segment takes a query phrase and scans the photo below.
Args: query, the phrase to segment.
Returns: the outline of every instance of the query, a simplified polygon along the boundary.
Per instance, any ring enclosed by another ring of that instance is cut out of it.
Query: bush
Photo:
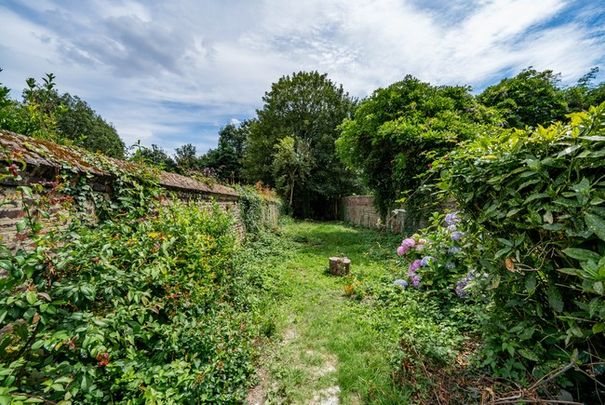
[[[215,206],[210,210],[202,210],[193,202],[159,202],[147,187],[130,183],[131,189],[117,187],[119,194],[112,216],[95,226],[80,222],[76,216],[69,219],[67,229],[50,233],[40,225],[44,207],[26,206],[26,215],[18,226],[27,243],[15,253],[3,248],[0,254],[0,374],[3,378],[0,388],[0,403],[40,402],[81,403],[230,403],[242,401],[246,394],[247,382],[253,370],[251,359],[254,328],[250,325],[244,275],[233,264],[235,240],[232,218]],[[77,196],[78,182],[67,183],[62,190]],[[31,197],[31,189],[23,187],[20,192],[25,199]],[[146,209],[138,209],[144,202]]]
[[[492,367],[496,375],[520,379],[527,373],[540,377],[552,369],[572,363],[571,371],[558,380],[563,384],[588,382],[588,376],[602,376],[603,370],[591,363],[602,362],[605,355],[605,160],[605,103],[585,113],[572,114],[570,124],[555,124],[547,128],[538,127],[535,131],[509,130],[476,139],[451,152],[448,159],[439,161],[434,167],[442,172],[442,184],[455,198],[467,217],[473,219],[473,230],[482,236],[477,241],[475,266],[488,272],[492,302],[489,308],[489,322],[486,326],[486,363]]]

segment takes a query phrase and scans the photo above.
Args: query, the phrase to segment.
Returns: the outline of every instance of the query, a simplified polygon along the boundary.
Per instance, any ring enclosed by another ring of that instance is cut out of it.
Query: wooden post
[[[331,274],[336,275],[340,275],[340,276],[349,274],[351,260],[346,257],[329,257],[329,270]]]

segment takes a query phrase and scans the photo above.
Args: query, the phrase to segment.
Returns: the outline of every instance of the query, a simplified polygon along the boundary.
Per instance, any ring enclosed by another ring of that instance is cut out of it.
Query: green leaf
[[[589,229],[597,235],[601,239],[605,241],[605,220],[598,216],[590,213],[585,213],[585,222]]]
[[[593,289],[599,294],[603,295],[604,293],[604,286],[602,281],[598,281],[594,283],[593,284]]]
[[[30,305],[34,305],[36,303],[37,299],[37,294],[33,291],[27,291],[25,295],[26,295],[26,299],[27,301]]]
[[[605,323],[601,322],[602,323],[596,323],[592,328],[592,332],[595,334],[605,332]]]
[[[518,352],[525,358],[529,360],[537,362],[540,361],[539,357],[533,352],[526,349],[519,349]]]
[[[594,260],[596,262],[600,261],[601,256],[595,252],[586,249],[578,248],[567,248],[562,251],[568,256],[575,259],[582,261]]]
[[[563,308],[563,303],[561,295],[558,289],[553,285],[551,285],[547,291],[548,301],[551,307],[552,308],[557,312],[562,312]]]
[[[534,271],[527,276],[525,285],[527,292],[531,294],[532,293],[535,291],[536,285],[536,277]]]

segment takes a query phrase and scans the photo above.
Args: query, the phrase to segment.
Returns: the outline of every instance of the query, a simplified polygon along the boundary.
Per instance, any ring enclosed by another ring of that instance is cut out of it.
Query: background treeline
[[[114,157],[142,160],[169,171],[213,177],[222,182],[254,184],[259,181],[277,189],[296,217],[330,218],[337,215],[337,202],[340,197],[354,193],[371,191],[383,216],[404,200],[410,205],[423,205],[422,194],[417,192],[431,163],[461,142],[497,129],[543,126],[565,118],[566,114],[584,110],[605,101],[605,83],[594,84],[599,69],[594,68],[572,86],[562,87],[559,75],[550,70],[540,71],[529,68],[511,78],[507,78],[475,95],[469,86],[435,86],[410,76],[387,87],[378,89],[362,101],[353,98],[341,87],[319,72],[300,72],[280,78],[263,97],[263,104],[255,117],[237,124],[228,124],[220,130],[217,147],[199,155],[194,145],[187,144],[177,148],[173,157],[156,145],[133,145],[128,155],[116,131],[82,100],[67,93],[60,95],[50,73],[41,84],[29,78],[21,101],[10,100],[7,88],[0,86],[0,127],[24,134],[76,145]]]

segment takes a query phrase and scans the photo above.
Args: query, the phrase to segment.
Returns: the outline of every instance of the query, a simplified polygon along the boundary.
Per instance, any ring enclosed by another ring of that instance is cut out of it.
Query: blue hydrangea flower
[[[455,246],[448,248],[448,254],[453,255],[454,255],[460,252],[462,248]]]
[[[393,283],[394,285],[399,286],[402,288],[406,288],[408,286],[408,282],[406,280],[400,279],[395,279]]]
[[[434,258],[431,256],[426,256],[421,259],[421,267],[425,267],[429,265],[430,263]]]
[[[454,231],[451,235],[451,239],[454,241],[459,241],[464,235],[464,233],[459,231]]]
[[[464,298],[468,296],[467,286],[469,285],[469,284],[475,277],[472,271],[469,271],[465,277],[457,282],[455,289],[456,294],[461,298]]]
[[[446,224],[449,225],[453,225],[459,222],[460,222],[460,218],[458,217],[457,212],[453,212],[446,215],[445,220]]]

